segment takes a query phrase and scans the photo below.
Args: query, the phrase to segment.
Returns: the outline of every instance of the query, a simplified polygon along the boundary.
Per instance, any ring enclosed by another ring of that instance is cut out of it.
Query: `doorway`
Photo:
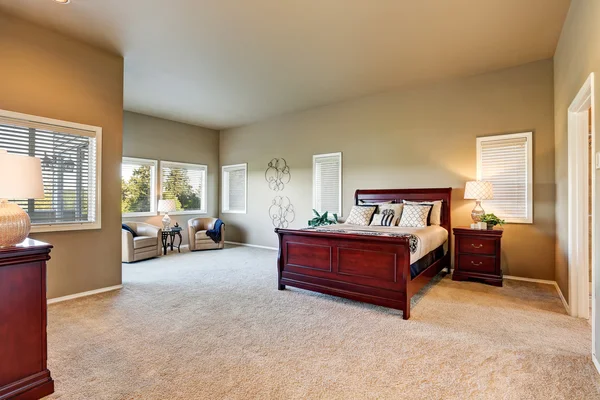
[[[568,208],[569,218],[568,223],[569,249],[568,253],[569,263],[569,299],[570,315],[577,317],[590,319],[592,327],[592,356],[595,366],[600,370],[596,354],[600,354],[600,343],[596,343],[595,336],[597,314],[596,293],[597,282],[600,274],[597,273],[595,248],[594,244],[596,240],[595,223],[595,177],[597,164],[600,160],[596,161],[594,102],[594,75],[592,72],[571,104],[568,110],[568,191]]]

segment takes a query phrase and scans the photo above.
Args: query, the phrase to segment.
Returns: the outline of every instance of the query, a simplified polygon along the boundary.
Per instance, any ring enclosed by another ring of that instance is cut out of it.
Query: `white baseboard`
[[[47,304],[52,304],[89,296],[107,292],[122,289],[123,285],[119,285],[108,287],[93,290],[74,294],[66,296],[50,299],[47,300]]]
[[[554,283],[555,287],[563,304],[568,315],[571,315],[570,310],[568,303],[564,297],[561,290],[559,286],[555,281]]]
[[[564,297],[560,288],[556,281],[545,280],[529,278],[513,276],[508,275],[504,275],[504,279],[506,279],[522,281],[546,284],[554,286],[563,304],[568,315],[570,315],[570,308],[565,298]]]
[[[226,244],[238,245],[241,246],[257,248],[277,251],[278,249],[279,248],[264,246],[256,245],[244,243],[235,242],[229,241],[225,241]]]
[[[503,275],[503,279],[522,281],[538,283],[542,284],[546,284],[554,286],[563,304],[568,315],[570,315],[570,308],[561,291],[556,281],[538,279],[522,277],[507,275]],[[453,271],[455,269],[452,269],[452,273]]]
[[[596,368],[598,373],[600,373],[600,364],[594,354],[592,357],[592,359],[594,364]]]
[[[521,277],[517,276],[505,275],[502,277],[505,279],[523,281],[530,282],[539,283],[543,284],[556,285],[556,281],[538,279],[532,278]]]

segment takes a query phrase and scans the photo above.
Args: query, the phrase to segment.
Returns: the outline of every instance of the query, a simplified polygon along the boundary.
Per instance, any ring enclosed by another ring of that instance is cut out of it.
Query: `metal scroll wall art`
[[[273,200],[271,205],[269,209],[269,214],[272,221],[273,226],[277,228],[288,228],[291,222],[295,221],[295,213],[294,208],[287,196],[276,196]]]
[[[291,203],[289,197],[279,195],[274,197],[269,208],[269,216],[274,227],[279,228],[288,228],[290,224],[295,220],[295,214],[294,207]],[[290,168],[287,164],[286,160],[282,158],[273,158],[268,164],[265,173],[265,179],[270,189],[276,192],[282,191],[291,180]]]
[[[282,191],[285,187],[291,180],[291,176],[290,169],[285,159],[281,158],[273,158],[268,164],[268,166],[265,172],[265,179],[268,184],[270,189],[277,192]]]

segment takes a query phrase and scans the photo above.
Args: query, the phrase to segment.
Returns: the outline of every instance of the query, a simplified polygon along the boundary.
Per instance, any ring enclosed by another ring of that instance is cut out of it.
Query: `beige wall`
[[[53,244],[52,259],[48,265],[48,297],[51,298],[121,284],[120,243],[120,163],[122,151],[123,79],[123,59],[66,37],[15,18],[0,13],[0,53],[2,57],[0,64],[0,109],[103,127],[102,186],[102,230],[31,234],[33,238]]]
[[[570,8],[559,42],[554,59],[555,74],[554,78],[555,92],[555,156],[557,205],[556,210],[557,234],[556,253],[556,279],[564,295],[568,300],[568,266],[567,262],[568,242],[568,144],[567,126],[568,108],[591,72],[595,73],[595,110],[599,110],[600,102],[599,78],[600,68],[600,6],[599,1],[579,0],[572,0]],[[597,177],[596,195],[600,195],[600,184]],[[594,133],[597,144],[600,139],[597,128]],[[598,224],[595,228],[600,228],[600,219],[596,219]],[[596,123],[598,123],[598,112],[596,111]],[[596,205],[595,212],[600,212]]]
[[[453,187],[453,226],[468,225],[473,204],[462,199],[465,181],[476,177],[476,137],[495,134],[534,131],[534,225],[507,225],[503,241],[503,269],[506,274],[554,280],[555,207],[554,174],[553,64],[550,59],[492,73],[406,90],[377,95],[284,116],[248,126],[221,132],[220,159],[222,165],[247,162],[249,166],[248,214],[221,214],[222,219],[228,224],[228,240],[275,247],[278,243],[268,216],[268,208],[276,193],[269,190],[263,176],[268,162],[273,157],[284,157],[291,167],[291,182],[282,193],[290,198],[296,210],[296,219],[292,227],[303,227],[311,216],[312,202],[312,154],[343,151],[343,189],[344,215],[348,214],[353,202],[353,192],[358,188]]]
[[[207,214],[197,214],[171,215],[172,225],[178,222],[183,228],[187,227],[187,221],[192,218],[218,215],[219,144],[219,132],[209,129],[171,121],[130,112],[125,112],[123,124],[123,156],[190,163],[203,164],[208,166],[207,207]],[[161,227],[162,214],[150,217],[124,217],[123,221],[127,220],[150,223]],[[182,233],[184,245],[188,243],[187,230]],[[157,181],[157,194],[159,189]]]

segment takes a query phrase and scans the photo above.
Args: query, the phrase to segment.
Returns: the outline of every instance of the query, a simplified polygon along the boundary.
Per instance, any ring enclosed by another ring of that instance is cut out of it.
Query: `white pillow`
[[[364,226],[368,226],[375,211],[378,206],[357,206],[353,206],[349,215],[345,222],[347,224],[359,225]]]
[[[441,225],[441,209],[443,200],[431,201],[418,202],[402,200],[404,204],[417,205],[429,205],[433,207],[430,216],[429,220],[431,225]]]
[[[432,205],[420,205],[416,204],[410,205],[406,204],[404,207],[401,219],[399,225],[401,227],[413,227],[420,228],[427,227],[428,223],[428,218]]]

